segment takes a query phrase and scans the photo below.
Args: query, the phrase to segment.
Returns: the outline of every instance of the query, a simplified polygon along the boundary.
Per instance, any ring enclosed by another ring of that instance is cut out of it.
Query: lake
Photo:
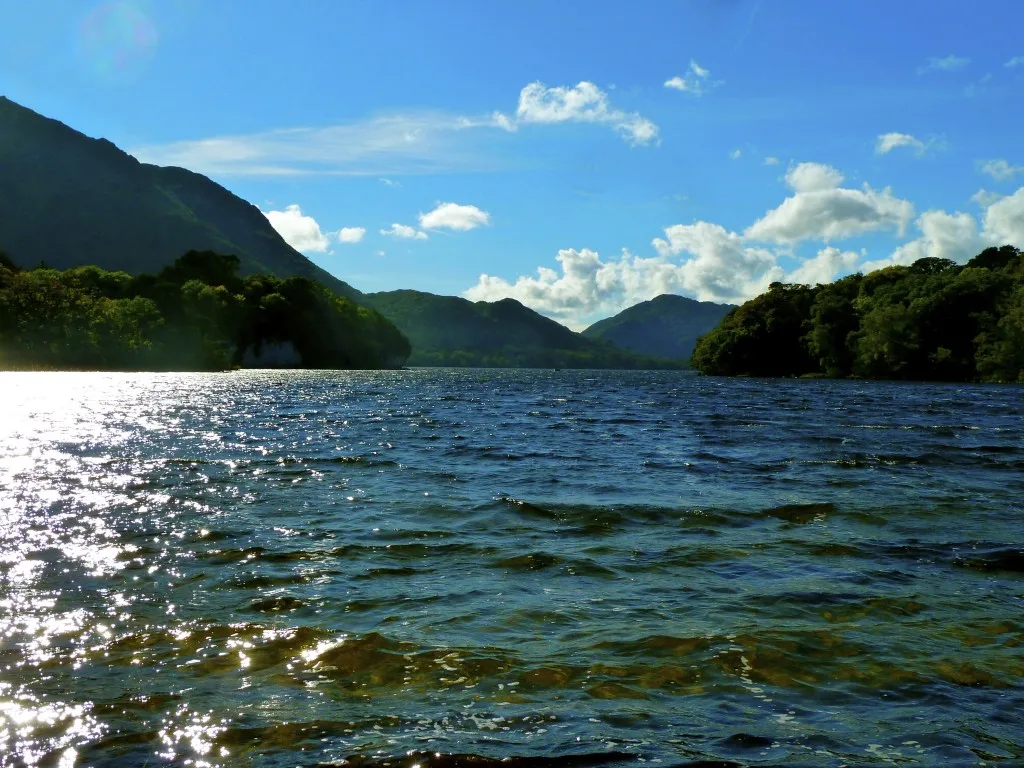
[[[1024,755],[1024,388],[1012,386],[706,378],[687,373],[423,369],[385,372],[241,372],[226,374],[0,373],[0,765],[107,766],[296,766],[405,755],[409,751],[554,758],[609,752],[667,766],[706,759],[750,765],[1020,765]]]

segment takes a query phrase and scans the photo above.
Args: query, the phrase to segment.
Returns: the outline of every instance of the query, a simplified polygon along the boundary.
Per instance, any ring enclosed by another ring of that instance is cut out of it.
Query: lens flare
[[[159,38],[155,25],[145,13],[136,6],[127,2],[110,2],[97,7],[82,20],[77,33],[77,45],[80,58],[92,74],[100,79],[114,82],[133,80],[139,76],[153,56],[157,46]]]

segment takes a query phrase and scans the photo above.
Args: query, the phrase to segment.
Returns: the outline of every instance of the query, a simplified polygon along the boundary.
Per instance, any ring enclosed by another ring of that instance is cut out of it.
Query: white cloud
[[[393,223],[390,229],[380,229],[380,235],[390,236],[402,239],[407,239],[424,240],[428,239],[428,235],[424,232],[416,230],[414,227],[397,223]]]
[[[329,240],[313,217],[303,215],[298,204],[287,205],[285,211],[268,211],[264,213],[273,227],[290,246],[303,253],[323,253],[327,251],[329,244]]]
[[[515,132],[519,129],[517,123],[510,117],[499,111],[494,111],[490,115],[474,118],[460,117],[457,122],[458,128],[465,128],[486,127],[499,128],[507,132]]]
[[[776,157],[772,156],[764,157],[763,164],[767,166],[774,166],[779,164],[780,160]]]
[[[833,167],[828,165],[812,162],[804,162],[792,167],[788,170],[785,178],[788,185],[798,193],[833,189],[839,186],[844,179],[843,174]]]
[[[1012,179],[1016,174],[1024,174],[1024,166],[1012,166],[1004,159],[994,159],[980,162],[979,167],[982,172],[999,181]]]
[[[1013,68],[1019,66],[1024,66],[1024,56],[1016,56],[1006,61],[1003,67],[1009,68]]]
[[[631,145],[645,145],[657,141],[658,127],[652,122],[637,113],[628,113],[611,107],[607,94],[591,82],[583,81],[572,87],[548,87],[538,81],[525,86],[521,91],[515,119],[521,124],[537,124],[569,122],[583,122],[605,124],[610,126]]]
[[[986,208],[980,233],[977,220],[970,214],[960,212],[950,213],[940,210],[928,210],[917,219],[916,225],[922,236],[900,246],[887,258],[865,262],[859,267],[866,272],[893,265],[908,265],[924,257],[947,258],[963,265],[988,245],[1002,246],[1007,244],[1024,247],[1024,186],[1013,195],[994,199],[982,190],[974,196]]]
[[[894,149],[902,147],[906,147],[911,149],[919,155],[925,152],[926,146],[924,142],[909,134],[894,132],[878,135],[875,150],[876,154],[883,155],[888,153]]]
[[[786,181],[796,192],[776,208],[769,211],[745,231],[745,237],[751,240],[793,244],[808,239],[832,240],[884,229],[895,229],[902,235],[914,212],[912,203],[894,196],[889,188],[875,190],[866,184],[860,190],[839,187],[843,180],[842,174],[831,166],[815,163],[802,163],[788,170]]]
[[[983,237],[989,245],[1003,245],[1008,244],[1024,248],[1024,187],[1020,187],[1014,194],[991,204],[985,212]]]
[[[720,225],[699,221],[691,225],[673,225],[664,230],[667,239],[656,238],[652,244],[662,259],[687,253],[688,257],[679,267],[681,285],[684,290],[702,300],[723,300],[730,301],[748,298],[763,290],[773,280],[781,278],[782,271],[775,262],[775,256],[768,250],[746,246],[737,233],[728,231]]]
[[[1003,198],[1003,195],[995,192],[991,192],[981,187],[975,194],[971,196],[971,200],[978,204],[981,208],[986,208]]]
[[[840,274],[851,271],[855,266],[860,257],[856,252],[844,251],[834,247],[826,247],[818,252],[814,257],[803,261],[801,265],[790,273],[786,279],[790,282],[812,285],[830,283]]]
[[[922,258],[945,258],[963,264],[980,251],[981,247],[975,219],[970,214],[958,212],[950,213],[940,210],[930,210],[921,214],[916,221],[916,226],[921,233],[921,236],[898,247],[889,258],[866,262],[861,268],[866,272],[891,265],[909,265]]]
[[[511,281],[484,273],[463,295],[470,299],[494,301],[508,296],[574,328],[582,328],[595,320],[666,292],[723,302],[742,302],[764,291],[772,281],[824,284],[854,270],[869,271],[896,264],[909,264],[923,257],[947,258],[963,264],[987,245],[1011,244],[1024,247],[1024,186],[1013,195],[990,202],[981,227],[971,214],[929,209],[915,220],[918,237],[899,246],[886,258],[863,262],[866,253],[826,246],[787,272],[778,260],[793,253],[777,252],[751,244],[750,230],[744,236],[707,221],[665,227],[663,237],[653,239],[654,257],[637,256],[624,249],[619,257],[606,260],[590,249],[564,249],[557,253],[558,268],[539,266],[534,275],[522,275]],[[879,192],[865,186],[863,190],[843,189],[843,175],[834,167],[817,163],[802,163],[788,169],[786,181],[796,194],[751,228],[756,228],[795,199],[797,212],[796,229],[781,228],[779,242],[790,242],[807,237],[828,237],[895,227],[902,232],[913,217],[913,205],[892,196],[888,189]],[[787,222],[768,222],[779,227]]]
[[[462,294],[468,299],[493,301],[510,297],[577,330],[593,321],[664,293],[684,293],[702,300],[741,301],[763,291],[771,281],[784,276],[770,252],[743,246],[738,235],[712,223],[698,222],[692,225],[679,225],[665,229],[668,240],[655,240],[660,255],[647,258],[636,256],[625,249],[618,259],[603,260],[598,253],[589,249],[563,249],[556,255],[562,271],[540,266],[535,276],[523,275],[512,282],[483,273],[475,285]],[[673,257],[686,253],[681,261]]]
[[[133,149],[132,153],[143,162],[184,167],[201,173],[224,176],[365,175],[389,177],[406,173],[428,173],[480,168],[483,156],[460,130],[459,118],[451,114],[435,111],[393,114],[350,123],[321,127],[298,127],[264,131],[251,134],[179,141]]]
[[[969,57],[960,57],[951,54],[945,57],[930,57],[925,65],[921,66],[918,70],[918,74],[922,74],[932,71],[954,71],[962,69],[969,65],[971,60]]]
[[[401,183],[397,181],[387,178],[379,178],[379,182],[385,186],[392,187],[401,187]]]
[[[663,83],[665,87],[693,94],[699,96],[721,85],[722,81],[711,80],[709,70],[698,65],[695,61],[691,59],[689,67],[684,76],[675,76]]]
[[[742,154],[741,149],[737,148],[732,151],[729,156],[733,160],[737,160],[741,158]]]
[[[490,224],[490,214],[473,205],[461,205],[451,202],[439,204],[428,213],[420,214],[419,219],[420,226],[426,229],[433,229],[444,228],[463,231]]]
[[[304,126],[273,129],[247,134],[219,136],[134,147],[130,152],[142,162],[165,166],[177,166],[213,176],[280,176],[325,175],[377,176],[386,186],[401,186],[390,178],[397,175],[487,170],[501,165],[484,144],[488,131],[471,132],[466,129],[499,129],[510,133],[527,123],[591,122],[609,125],[630,145],[658,144],[659,127],[640,114],[612,108],[607,94],[591,82],[583,81],[575,86],[547,88],[543,83],[534,82],[521,89],[515,117],[499,111],[469,117],[439,110],[399,112],[341,124],[317,127]]]
[[[337,237],[339,242],[349,244],[358,243],[362,241],[366,233],[366,229],[362,227],[345,227],[338,230]]]

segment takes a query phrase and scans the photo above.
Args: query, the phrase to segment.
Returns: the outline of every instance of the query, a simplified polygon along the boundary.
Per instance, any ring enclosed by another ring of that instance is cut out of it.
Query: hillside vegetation
[[[156,274],[131,275],[88,265],[61,270],[45,267],[23,271],[0,252],[0,369],[217,370],[243,365],[327,368],[374,368],[402,366],[410,353],[408,341],[382,316],[330,291],[323,285],[303,277],[282,278],[263,274],[238,276],[239,258],[193,250]]]
[[[681,367],[680,362],[638,355],[580,335],[511,299],[494,302],[472,302],[459,297],[443,296],[411,290],[364,294],[362,300],[388,318],[409,338],[413,349],[408,364],[422,366],[600,368],[666,368]]]
[[[88,265],[134,274],[158,272],[189,250],[237,254],[241,274],[265,273],[279,277],[302,276],[321,283],[340,295],[358,300],[359,292],[319,267],[286,243],[259,209],[204,176],[184,169],[143,164],[105,139],[94,139],[0,96],[0,235],[10,260],[25,269],[43,262],[60,269]]]
[[[819,286],[773,284],[767,292],[731,311],[718,328],[698,340],[692,364],[706,374],[772,376],[823,375],[833,377],[967,381],[1024,381],[1024,254],[1010,245],[983,251],[962,267],[947,259],[923,258],[909,266],[894,266],[864,275],[856,274]]]
[[[620,348],[646,355],[683,360],[689,360],[699,337],[716,327],[734,305],[701,302],[677,295],[664,294],[628,308],[614,316],[595,323],[581,333],[585,337],[609,342]]]

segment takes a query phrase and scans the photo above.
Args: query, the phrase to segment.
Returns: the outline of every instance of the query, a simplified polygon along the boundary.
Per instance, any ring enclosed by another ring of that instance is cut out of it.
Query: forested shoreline
[[[699,339],[691,362],[704,374],[719,375],[852,377],[886,379],[1000,382],[1024,382],[1024,253],[1010,245],[987,249],[962,266],[946,258],[921,258],[909,266],[892,266],[865,275],[853,274],[829,284],[814,286],[773,283],[767,292],[731,311],[717,328]]]
[[[60,270],[41,265],[34,269],[21,269],[0,251],[0,370],[225,370],[246,365],[282,364],[291,367],[324,368],[401,368],[410,353],[409,341],[382,315],[342,297],[321,284],[304,277],[278,278],[264,273],[240,277],[238,257],[210,252],[190,251],[158,273],[133,275],[89,265]]]

